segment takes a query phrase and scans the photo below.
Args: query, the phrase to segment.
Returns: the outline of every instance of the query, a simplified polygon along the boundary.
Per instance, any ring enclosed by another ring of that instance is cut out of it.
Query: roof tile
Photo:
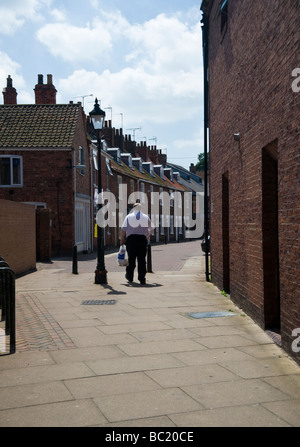
[[[81,106],[78,104],[68,104],[64,105],[0,105],[0,148],[20,148],[24,149],[29,148],[71,148]]]

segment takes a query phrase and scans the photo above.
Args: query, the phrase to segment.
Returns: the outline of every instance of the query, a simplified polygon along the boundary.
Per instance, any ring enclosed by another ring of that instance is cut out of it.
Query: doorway
[[[230,238],[229,229],[229,178],[228,173],[223,174],[222,179],[222,232],[223,254],[223,289],[226,293],[230,294],[230,251],[229,236]]]
[[[264,295],[264,319],[265,329],[271,330],[280,334],[280,286],[279,263],[279,249],[278,226],[278,141],[276,140],[264,148],[262,152],[262,225],[263,247],[263,273]]]
[[[77,197],[75,207],[75,244],[78,250],[78,253],[83,252],[89,252],[91,249],[91,236],[90,201],[83,199],[78,199]]]

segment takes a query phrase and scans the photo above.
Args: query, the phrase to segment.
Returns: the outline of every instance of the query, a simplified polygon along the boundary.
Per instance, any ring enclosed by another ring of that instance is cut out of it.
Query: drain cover
[[[188,316],[196,319],[207,318],[227,317],[229,317],[237,315],[231,312],[226,312],[220,311],[222,312],[211,312],[195,313],[187,314]]]
[[[114,305],[116,302],[116,300],[86,300],[82,302],[82,305]]]

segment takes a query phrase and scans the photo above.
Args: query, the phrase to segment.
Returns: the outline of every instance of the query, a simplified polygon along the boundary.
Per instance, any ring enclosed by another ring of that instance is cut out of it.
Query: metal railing
[[[9,337],[9,353],[14,353],[16,349],[16,320],[15,313],[16,315],[15,302],[15,274],[14,272],[3,258],[0,255],[0,308],[1,316],[0,323],[2,322],[6,323],[4,324],[5,329],[0,331],[0,354],[6,353],[7,349],[6,337]]]

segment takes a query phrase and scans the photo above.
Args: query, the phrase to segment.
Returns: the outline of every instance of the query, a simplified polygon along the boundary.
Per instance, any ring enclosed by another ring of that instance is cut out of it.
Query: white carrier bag
[[[121,245],[118,254],[118,265],[121,266],[127,266],[128,264],[128,258],[126,250],[126,246],[125,245]]]

